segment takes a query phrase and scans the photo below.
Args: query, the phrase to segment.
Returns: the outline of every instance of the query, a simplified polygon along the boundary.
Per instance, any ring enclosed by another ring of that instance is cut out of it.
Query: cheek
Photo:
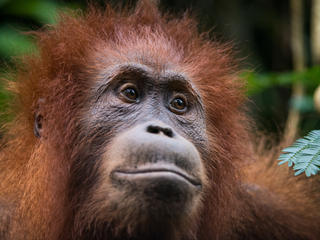
[[[98,169],[98,180],[95,187],[92,191],[93,193],[90,201],[92,205],[98,205],[97,208],[99,211],[108,205],[112,204],[112,199],[116,199],[119,200],[119,191],[115,189],[115,187],[112,182],[111,175],[112,171],[120,166],[125,164],[125,155],[121,149],[115,144],[110,144],[106,147],[102,154]]]
[[[114,188],[112,183],[111,174],[113,170],[124,163],[124,159],[123,155],[119,149],[118,147],[113,144],[110,144],[109,147],[106,147],[104,152],[101,157],[100,165],[98,169],[98,180],[96,188],[95,192],[94,190],[95,195],[101,195],[101,198],[108,199],[110,194],[113,194],[114,190],[113,191]]]

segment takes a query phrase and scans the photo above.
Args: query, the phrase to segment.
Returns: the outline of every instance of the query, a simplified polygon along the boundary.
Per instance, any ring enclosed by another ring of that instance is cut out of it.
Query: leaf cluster
[[[284,153],[280,155],[279,160],[280,160],[279,165],[287,162],[289,167],[293,166],[293,169],[296,171],[294,175],[298,175],[304,172],[308,178],[309,176],[317,174],[320,170],[320,130],[313,130],[308,135],[303,138],[297,140],[293,145],[283,149]]]

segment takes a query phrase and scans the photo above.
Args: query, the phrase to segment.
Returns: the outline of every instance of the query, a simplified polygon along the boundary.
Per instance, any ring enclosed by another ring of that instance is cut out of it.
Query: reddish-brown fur
[[[268,161],[274,157],[263,151],[264,157],[258,157],[247,130],[249,123],[241,107],[245,100],[244,91],[244,82],[238,79],[238,73],[230,46],[211,41],[206,34],[198,34],[197,23],[187,15],[177,18],[159,13],[155,5],[142,1],[134,11],[127,10],[115,11],[109,7],[103,12],[92,8],[87,14],[74,16],[63,16],[57,25],[36,33],[39,49],[39,53],[24,58],[15,82],[9,84],[9,88],[14,95],[13,108],[15,115],[14,120],[7,125],[0,158],[0,212],[3,217],[0,233],[10,239],[62,239],[71,213],[67,202],[68,182],[72,156],[78,151],[74,133],[78,130],[79,110],[86,98],[88,87],[94,79],[88,77],[95,69],[100,67],[97,58],[102,55],[108,55],[130,61],[130,53],[138,52],[145,54],[139,57],[138,61],[148,61],[161,68],[168,64],[174,65],[189,76],[199,90],[205,103],[209,141],[212,149],[209,156],[204,159],[211,187],[205,195],[204,203],[205,209],[201,214],[194,234],[196,239],[320,239],[320,196],[313,188],[313,180],[303,181],[303,177],[290,179],[285,167],[270,167]],[[45,117],[45,128],[40,139],[35,137],[33,132],[34,116],[39,112]],[[81,225],[81,221],[74,224]]]

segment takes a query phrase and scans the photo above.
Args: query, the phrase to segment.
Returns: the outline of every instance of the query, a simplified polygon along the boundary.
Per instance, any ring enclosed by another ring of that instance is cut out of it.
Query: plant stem
[[[314,0],[312,1],[311,24],[311,45],[312,49],[311,50],[313,65],[315,65],[320,64],[320,0]]]
[[[320,0],[313,0],[312,2],[311,29],[311,49],[312,59],[313,65],[319,65],[320,63]],[[314,102],[316,110],[320,113],[320,85],[319,85],[314,94]]]
[[[291,10],[291,44],[293,60],[293,67],[295,71],[303,71],[305,67],[304,45],[303,40],[303,10],[304,12],[303,4],[303,0],[290,0]],[[296,137],[300,121],[300,113],[298,109],[297,109],[291,104],[289,111],[284,134],[284,141],[291,144]],[[298,82],[293,83],[292,90],[292,94],[291,99],[297,99],[303,97],[304,93],[304,89],[303,85],[300,81],[296,81]]]

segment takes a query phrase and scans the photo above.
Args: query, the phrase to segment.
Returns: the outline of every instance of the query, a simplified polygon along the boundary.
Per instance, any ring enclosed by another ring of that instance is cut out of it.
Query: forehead
[[[164,67],[159,68],[158,66],[152,66],[136,62],[128,62],[126,63],[116,64],[111,66],[107,66],[101,70],[99,74],[101,78],[107,80],[112,79],[120,74],[126,74],[135,73],[152,79],[157,78],[159,82],[163,79],[171,79],[187,84],[192,84],[192,82],[187,75],[182,72],[172,69],[168,69]]]
[[[97,62],[106,65],[99,69],[104,69],[110,72],[119,70],[123,64],[135,68],[145,70],[145,72],[162,74],[163,75],[167,75],[171,72],[182,75],[186,75],[182,69],[183,55],[183,50],[181,47],[177,47],[177,44],[160,34],[156,35],[150,33],[148,36],[134,35],[127,38],[119,37],[119,39],[111,42],[107,42],[103,41],[96,43],[96,50],[92,56]],[[108,65],[108,69],[104,68]]]

